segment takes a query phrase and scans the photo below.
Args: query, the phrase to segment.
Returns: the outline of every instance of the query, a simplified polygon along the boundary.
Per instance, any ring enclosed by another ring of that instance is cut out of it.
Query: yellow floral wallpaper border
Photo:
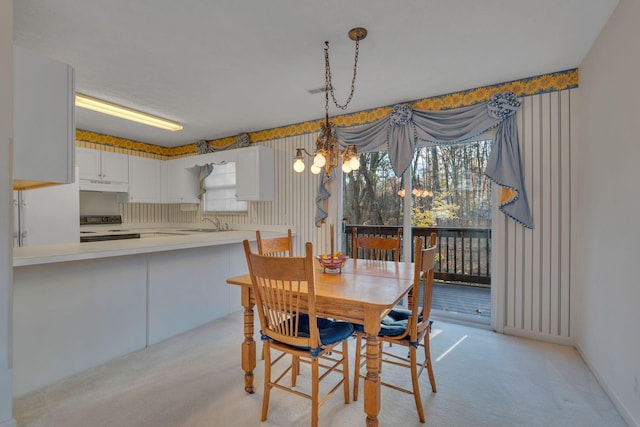
[[[415,109],[436,111],[451,109],[487,101],[495,92],[511,91],[518,97],[528,96],[578,87],[578,68],[498,84],[407,102]],[[169,148],[155,145],[77,129],[76,134],[76,140],[144,153],[152,154],[166,158],[192,155],[197,152],[196,145],[192,144]],[[318,132],[323,119],[249,133],[250,142],[259,142],[308,133]],[[331,118],[332,122],[339,127],[359,125],[369,123],[384,117],[390,113],[393,106],[386,106],[369,110],[336,116]],[[235,141],[235,136],[208,141],[212,147],[223,147]]]

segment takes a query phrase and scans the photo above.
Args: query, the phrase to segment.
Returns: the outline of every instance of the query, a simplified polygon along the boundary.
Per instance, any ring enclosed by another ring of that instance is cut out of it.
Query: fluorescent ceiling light
[[[182,130],[182,124],[145,113],[95,98],[87,96],[82,94],[76,93],[75,101],[75,105],[79,107],[118,117],[148,125],[172,131]]]

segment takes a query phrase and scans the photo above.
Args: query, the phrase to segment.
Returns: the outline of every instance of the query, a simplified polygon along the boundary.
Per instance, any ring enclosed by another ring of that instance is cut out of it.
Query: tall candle
[[[334,225],[332,224],[330,224],[330,242],[331,258],[335,257],[334,256]]]

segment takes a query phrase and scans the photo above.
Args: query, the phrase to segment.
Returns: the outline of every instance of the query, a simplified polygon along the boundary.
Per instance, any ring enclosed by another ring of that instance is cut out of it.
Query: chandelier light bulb
[[[321,167],[318,167],[315,163],[311,166],[310,170],[312,173],[317,175],[318,174],[321,172]]]
[[[345,173],[350,173],[352,171],[352,167],[351,169],[349,162],[343,162],[342,167],[342,171]]]
[[[360,162],[358,156],[354,156],[348,161],[349,165],[352,170],[358,170],[360,167]]]
[[[324,155],[322,153],[318,153],[314,158],[313,163],[319,168],[320,168],[324,167],[326,163],[326,159]]]
[[[299,158],[298,158],[295,162],[293,166],[294,170],[299,173],[303,172],[305,169],[305,164],[303,160]]]

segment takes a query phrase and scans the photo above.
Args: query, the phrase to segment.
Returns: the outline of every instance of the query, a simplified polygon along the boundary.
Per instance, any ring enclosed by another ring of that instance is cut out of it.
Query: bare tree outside
[[[380,151],[361,154],[360,159],[361,165],[359,169],[349,174],[344,174],[344,209],[343,216],[349,224],[373,225],[402,225],[402,205],[399,201],[398,192],[401,188],[402,180],[396,177],[386,151]]]
[[[412,196],[412,225],[428,227],[491,227],[491,183],[484,173],[491,146],[491,140],[483,140],[478,142],[448,146],[422,147],[417,150],[412,163],[412,194],[406,194],[403,180],[408,179],[406,175],[400,178],[395,176],[388,155],[385,151],[360,154],[361,169],[344,175],[344,216],[347,223],[366,225],[401,225],[403,221],[403,197]]]

